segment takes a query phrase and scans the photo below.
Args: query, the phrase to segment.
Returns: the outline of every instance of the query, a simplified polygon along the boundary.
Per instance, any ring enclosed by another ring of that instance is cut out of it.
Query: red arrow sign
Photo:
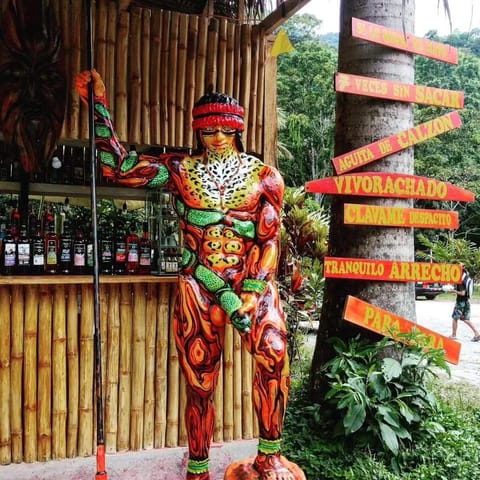
[[[379,172],[363,172],[314,180],[306,182],[305,186],[306,192],[342,195],[352,195],[395,198],[408,198],[438,200],[451,200],[467,202],[474,202],[474,193],[448,183],[425,177],[403,174]]]

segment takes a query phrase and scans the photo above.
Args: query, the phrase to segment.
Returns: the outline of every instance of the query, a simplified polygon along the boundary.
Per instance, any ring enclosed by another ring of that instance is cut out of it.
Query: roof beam
[[[278,7],[278,8],[271,13],[264,19],[260,22],[259,27],[262,30],[267,34],[271,33],[277,28],[284,23],[299,10],[304,6],[310,2],[310,0],[284,0]]]

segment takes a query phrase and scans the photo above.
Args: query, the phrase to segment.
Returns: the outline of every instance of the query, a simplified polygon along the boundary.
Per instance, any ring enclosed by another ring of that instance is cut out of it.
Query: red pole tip
[[[104,480],[108,480],[108,476],[107,472],[103,471],[104,472],[100,472],[96,473],[95,478],[95,480],[100,480],[98,479]]]

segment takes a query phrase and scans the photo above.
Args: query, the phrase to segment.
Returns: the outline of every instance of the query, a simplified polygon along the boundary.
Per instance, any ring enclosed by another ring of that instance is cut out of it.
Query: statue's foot
[[[210,477],[209,472],[199,473],[200,474],[195,474],[188,472],[187,473],[186,480],[210,480]]]
[[[259,472],[261,480],[295,480],[295,477],[291,471],[283,464],[279,453],[270,455],[258,454],[254,462],[255,469]]]

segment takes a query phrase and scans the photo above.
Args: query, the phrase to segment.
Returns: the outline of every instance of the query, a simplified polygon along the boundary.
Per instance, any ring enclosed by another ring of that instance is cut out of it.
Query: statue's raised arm
[[[100,153],[100,159],[103,176],[119,184],[132,187],[155,187],[167,183],[169,178],[168,170],[162,162],[162,156],[131,155],[120,142],[114,128],[108,107],[105,85],[99,73],[95,69],[82,71],[76,78],[76,88],[83,102],[88,103],[90,81],[93,82],[93,92],[96,146]]]

